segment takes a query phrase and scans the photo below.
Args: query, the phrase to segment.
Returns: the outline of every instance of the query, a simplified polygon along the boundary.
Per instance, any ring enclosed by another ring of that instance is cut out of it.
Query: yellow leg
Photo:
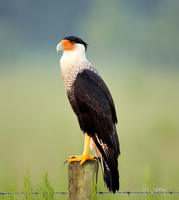
[[[85,139],[84,150],[83,155],[75,156],[70,156],[68,159],[68,163],[76,161],[80,162],[79,166],[80,165],[81,165],[87,160],[94,160],[94,156],[89,155],[89,149],[90,141],[91,137],[86,134],[88,133],[85,133]]]

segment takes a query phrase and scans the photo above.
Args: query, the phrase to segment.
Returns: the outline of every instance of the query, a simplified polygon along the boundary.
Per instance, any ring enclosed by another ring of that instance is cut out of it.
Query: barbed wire
[[[175,191],[174,190],[170,191],[119,191],[115,193],[118,194],[129,194],[127,195],[134,194],[179,194],[179,191]],[[27,193],[21,192],[0,192],[0,195],[14,195],[12,194],[18,195],[25,194]],[[97,194],[102,195],[109,194],[113,194],[110,192],[106,192],[101,191],[97,192]],[[59,194],[66,195],[69,193],[67,192],[53,192],[53,194]],[[28,193],[31,194],[38,195],[40,193],[38,192],[30,192],[32,193]]]
[[[115,193],[118,194],[116,193],[121,194],[129,194],[127,195],[134,194],[168,194],[166,193],[171,194],[179,194],[179,191],[119,191]],[[102,194],[112,194],[109,192],[104,192],[100,191],[97,193]]]

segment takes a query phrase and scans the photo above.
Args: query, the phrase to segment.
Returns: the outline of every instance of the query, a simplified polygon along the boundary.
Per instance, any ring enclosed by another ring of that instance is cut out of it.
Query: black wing
[[[102,163],[103,173],[104,180],[109,190],[114,192],[119,189],[119,183],[118,164],[117,159],[120,153],[119,147],[119,143],[115,125],[117,121],[116,113],[114,103],[111,95],[106,85],[100,76],[93,72],[89,70],[84,70],[83,72],[78,74],[75,82],[74,83],[74,95],[76,107],[79,114],[77,115],[81,129],[89,134],[93,139],[98,149],[102,155],[102,158],[100,158],[100,162]]]

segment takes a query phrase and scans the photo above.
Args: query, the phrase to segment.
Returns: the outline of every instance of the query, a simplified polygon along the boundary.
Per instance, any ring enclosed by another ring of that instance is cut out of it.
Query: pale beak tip
[[[62,50],[63,50],[63,45],[60,43],[59,43],[56,48],[57,53]]]

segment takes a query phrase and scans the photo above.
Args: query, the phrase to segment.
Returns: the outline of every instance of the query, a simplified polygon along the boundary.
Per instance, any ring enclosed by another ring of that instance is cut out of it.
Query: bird
[[[87,160],[94,160],[96,156],[101,165],[103,175],[104,183],[110,193],[111,192],[116,193],[119,189],[119,182],[118,159],[120,152],[120,146],[116,128],[117,120],[116,110],[113,99],[109,90],[103,79],[101,77],[97,69],[87,60],[86,55],[88,44],[78,37],[74,36],[68,36],[63,38],[56,48],[57,53],[63,51],[60,61],[61,72],[68,98],[72,108],[77,117],[81,129],[85,136],[84,150],[82,155],[68,157],[68,163],[78,161],[80,166]],[[95,156],[89,155],[89,147],[94,150]]]

